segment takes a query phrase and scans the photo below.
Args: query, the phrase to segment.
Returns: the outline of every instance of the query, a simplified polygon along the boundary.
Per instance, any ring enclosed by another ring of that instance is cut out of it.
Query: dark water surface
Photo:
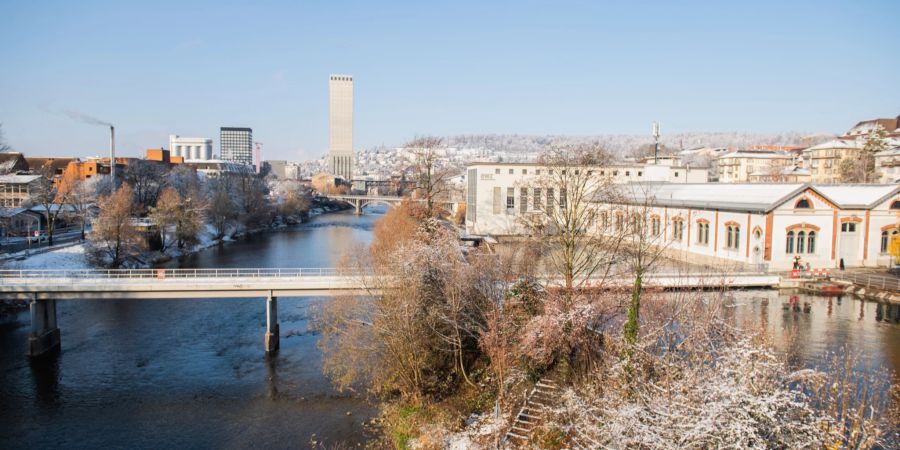
[[[325,298],[279,298],[281,348],[276,356],[267,358],[264,353],[265,299],[125,300],[59,301],[58,318],[62,336],[62,352],[55,357],[32,363],[25,355],[30,320],[27,312],[0,320],[0,448],[306,448],[313,433],[319,441],[356,443],[365,441],[363,422],[371,418],[375,409],[362,399],[334,392],[321,372],[321,355],[315,345],[317,336],[308,332],[310,309]],[[259,235],[203,251],[177,263],[184,267],[334,267],[343,254],[371,241],[373,223],[380,216],[369,211],[361,217],[343,213],[321,216],[298,228]]]
[[[264,299],[145,300],[135,301],[61,301],[58,306],[63,351],[54,358],[31,363],[24,353],[30,323],[27,312],[0,320],[0,448],[307,448],[312,433],[328,442],[361,443],[365,438],[362,422],[372,417],[375,409],[362,399],[335,393],[321,373],[321,354],[314,345],[318,337],[308,332],[310,309],[323,298],[279,298],[281,351],[270,359],[262,352],[265,316]],[[750,328],[761,324],[772,332],[777,347],[788,354],[791,364],[799,368],[821,364],[823,353],[848,347],[870,365],[900,371],[900,309],[854,299],[799,296],[812,307],[809,313],[783,309],[789,298],[771,290],[729,292],[733,300],[727,312],[736,324]],[[334,267],[344,254],[370,242],[375,215],[334,214],[322,216],[299,228],[260,235],[204,251],[177,263],[183,267]]]

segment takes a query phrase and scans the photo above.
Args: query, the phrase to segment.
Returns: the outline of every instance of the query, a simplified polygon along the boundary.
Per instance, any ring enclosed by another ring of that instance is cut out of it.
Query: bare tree
[[[55,175],[52,166],[48,165],[40,169],[39,174],[41,175],[32,191],[30,199],[30,203],[41,207],[41,212],[44,216],[47,226],[48,245],[52,246],[53,242],[54,234],[58,219],[61,217],[69,198],[69,193],[60,190],[54,179]]]
[[[90,221],[91,217],[91,208],[96,203],[97,197],[97,189],[96,182],[91,180],[97,180],[97,177],[90,180],[75,180],[68,183],[68,202],[70,209],[67,214],[70,217],[78,221],[81,228],[81,241],[85,240],[86,226]]]
[[[99,206],[100,212],[92,227],[91,241],[94,251],[105,257],[112,267],[117,267],[121,265],[125,257],[136,254],[143,247],[144,241],[140,233],[131,221],[135,209],[133,189],[127,184],[123,184],[114,194],[103,197],[99,200]]]
[[[229,193],[233,189],[232,185],[229,181],[229,177],[222,177],[211,181],[207,185],[208,192],[207,192],[209,208],[208,209],[208,219],[215,229],[217,238],[223,237],[226,233],[230,225],[237,219],[239,206]]]
[[[626,204],[625,213],[628,218],[627,231],[624,235],[624,244],[621,248],[622,259],[633,279],[630,300],[627,310],[627,318],[623,328],[626,356],[631,357],[638,339],[640,322],[641,297],[644,287],[644,277],[662,256],[666,248],[666,240],[661,218],[653,213],[652,205],[655,200],[654,185],[631,184],[623,187]]]
[[[619,202],[620,193],[612,178],[612,169],[602,169],[611,159],[601,147],[589,145],[555,150],[543,156],[540,161],[540,173],[520,187],[530,193],[521,200],[530,204],[525,208],[537,213],[520,215],[521,222],[543,249],[552,272],[562,277],[565,289],[571,294],[592,278],[594,283],[602,283],[612,270],[616,254],[620,248],[625,234],[618,229],[611,227],[608,220],[599,220],[597,203],[610,204]]]
[[[451,176],[447,168],[440,166],[440,153],[444,147],[442,138],[432,137],[419,137],[405,145],[413,152],[417,192],[425,200],[427,213],[432,216],[435,214],[435,202],[441,199],[448,191],[448,180]]]
[[[128,164],[124,172],[124,181],[132,186],[137,204],[142,211],[146,211],[155,205],[158,198],[162,190],[165,186],[165,180],[166,170],[165,166],[155,161],[135,160]]]
[[[886,137],[887,133],[879,124],[865,137],[865,142],[857,158],[846,158],[840,161],[839,170],[841,181],[847,183],[868,183],[873,182],[878,179],[878,175],[875,170],[875,156],[877,153],[887,149]]]
[[[160,195],[155,207],[151,208],[149,216],[151,220],[159,230],[161,251],[165,251],[176,240],[167,241],[167,236],[170,230],[176,228],[182,208],[182,199],[178,192],[170,187],[164,189]]]

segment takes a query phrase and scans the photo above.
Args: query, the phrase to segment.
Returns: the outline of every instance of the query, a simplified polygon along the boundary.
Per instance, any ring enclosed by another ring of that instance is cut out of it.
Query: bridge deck
[[[379,279],[366,273],[328,268],[268,268],[264,269],[167,269],[105,270],[0,270],[0,297],[26,299],[142,299],[197,298],[327,296],[347,294],[378,294],[372,287],[384,284]],[[676,289],[728,287],[766,287],[778,285],[779,276],[757,273],[735,273],[731,274],[654,274],[645,278],[645,285]],[[605,280],[604,286],[629,286],[633,279],[623,277]],[[553,284],[556,280],[548,278],[543,281]]]

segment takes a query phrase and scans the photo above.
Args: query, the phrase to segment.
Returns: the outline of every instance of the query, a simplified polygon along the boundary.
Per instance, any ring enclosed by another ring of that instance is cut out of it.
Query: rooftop
[[[9,184],[24,184],[32,182],[37,179],[41,178],[41,175],[0,175],[0,183]]]
[[[789,154],[778,151],[745,151],[739,150],[724,154],[718,157],[718,159],[733,158],[743,158],[766,159],[789,159],[794,157]]]
[[[807,183],[755,183],[749,184],[727,183],[674,184],[666,183],[637,183],[623,186],[626,191],[625,196],[635,203],[651,203],[658,206],[689,207],[733,211],[767,212],[807,189],[811,189],[842,209],[860,209],[871,208],[900,191],[900,186],[894,184],[886,185],[814,185]]]

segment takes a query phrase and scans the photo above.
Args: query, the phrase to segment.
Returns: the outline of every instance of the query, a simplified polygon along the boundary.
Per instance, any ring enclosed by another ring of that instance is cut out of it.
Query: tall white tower
[[[353,147],[353,80],[351,75],[331,75],[329,82],[329,123],[330,131],[328,163],[329,168],[333,175],[342,177],[345,181],[350,182],[353,169],[354,160]]]

